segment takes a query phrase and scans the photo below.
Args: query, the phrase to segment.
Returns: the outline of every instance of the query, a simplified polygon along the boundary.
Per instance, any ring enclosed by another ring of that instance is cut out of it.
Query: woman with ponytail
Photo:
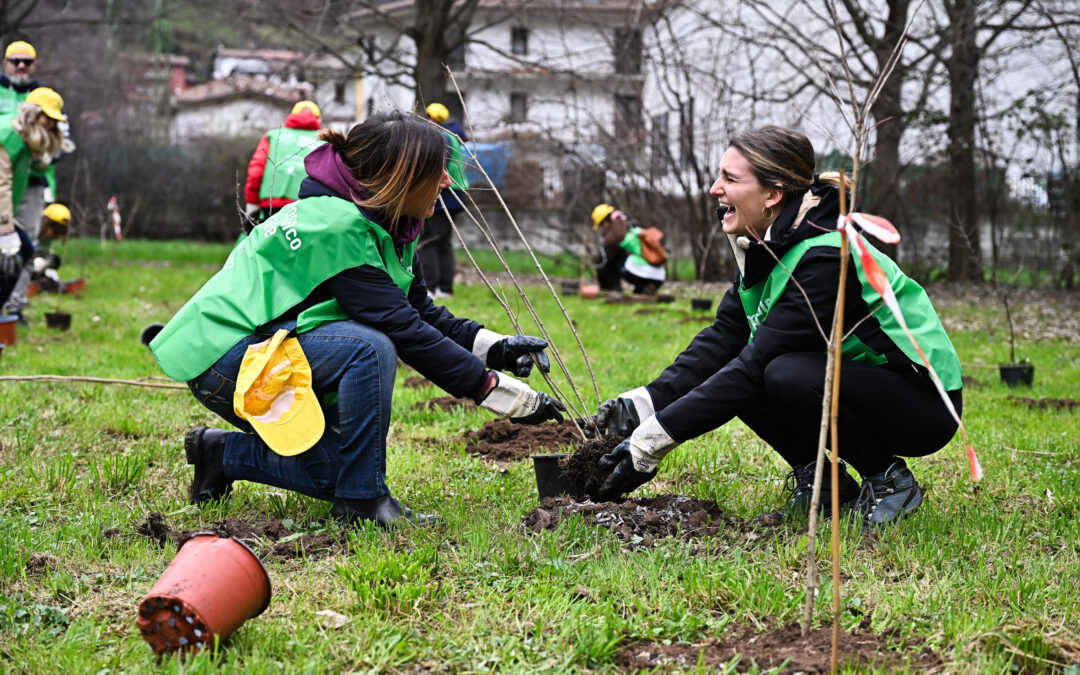
[[[773,523],[809,511],[820,427],[827,344],[839,286],[840,238],[836,231],[840,200],[840,174],[816,174],[814,147],[805,135],[792,129],[769,126],[736,135],[723,156],[711,194],[718,199],[717,214],[738,264],[733,285],[722,301],[713,324],[700,332],[689,345],[653,382],[602,403],[596,419],[602,430],[631,436],[600,462],[614,472],[602,488],[611,499],[631,491],[655,476],[657,465],[672,448],[739,417],[792,467],[784,486],[788,496],[784,510],[762,516]],[[850,257],[847,277],[838,425],[840,457],[862,475],[861,487],[842,465],[839,502],[869,525],[894,522],[917,509],[925,496],[902,458],[930,455],[949,443],[958,426],[940,399],[926,368],[865,277],[857,256]],[[908,322],[941,379],[957,411],[962,405],[960,364],[955,351],[922,287],[904,275],[888,257],[872,252],[887,275]],[[832,497],[826,481],[820,501],[827,512]],[[847,203],[851,204],[855,186],[846,181]]]
[[[195,472],[189,496],[196,505],[227,497],[235,480],[247,480],[298,492],[333,503],[332,514],[342,522],[372,521],[381,526],[435,523],[434,514],[414,514],[392,497],[386,482],[386,447],[397,358],[454,396],[468,397],[497,414],[528,425],[561,418],[562,404],[499,370],[526,377],[534,365],[547,370],[546,342],[536,337],[500,335],[431,303],[415,253],[424,218],[431,217],[439,191],[451,182],[445,168],[445,144],[440,129],[405,112],[377,114],[345,133],[325,129],[319,137],[326,142],[305,157],[306,174],[298,199],[261,224],[238,244],[221,270],[166,325],[150,345],[163,370],[174,379],[187,383],[198,400],[240,431],[196,427],[187,432],[184,451]]]

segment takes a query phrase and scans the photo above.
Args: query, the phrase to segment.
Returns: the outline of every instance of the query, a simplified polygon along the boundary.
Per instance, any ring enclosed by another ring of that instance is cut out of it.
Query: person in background
[[[67,120],[63,112],[63,100],[58,93],[49,88],[39,87],[30,92],[14,113],[0,119],[0,255],[4,260],[4,276],[16,275],[5,295],[3,304],[9,307],[15,286],[21,283],[24,276],[29,284],[29,271],[24,272],[33,248],[33,238],[21,227],[17,228],[16,212],[28,183],[31,164],[35,156],[49,156],[59,152],[65,140],[59,124]],[[21,317],[21,307],[8,312]],[[29,249],[25,249],[25,239],[30,241]],[[36,221],[34,231],[40,225]]]
[[[723,298],[714,323],[700,332],[689,345],[653,382],[603,402],[595,419],[600,429],[629,438],[601,460],[601,467],[614,470],[601,489],[609,499],[630,492],[653,477],[660,462],[673,447],[739,418],[792,467],[784,486],[788,497],[784,511],[762,515],[766,522],[777,522],[809,512],[820,428],[828,328],[832,323],[839,283],[840,237],[837,231],[841,188],[854,194],[854,186],[836,173],[817,174],[815,150],[806,135],[796,130],[769,126],[736,135],[720,161],[719,176],[709,191],[718,201],[718,217],[731,245],[738,266],[734,284]],[[841,465],[838,500],[866,525],[890,524],[917,510],[925,495],[903,458],[930,455],[948,444],[959,426],[940,397],[918,352],[865,277],[859,256],[851,256],[847,275],[839,406],[839,455],[863,477],[861,487]],[[887,276],[907,322],[959,413],[962,408],[962,365],[925,291],[876,249],[872,255]],[[820,499],[828,513],[832,488],[826,480]]]
[[[654,295],[666,279],[666,269],[663,261],[655,264],[645,259],[651,253],[645,249],[651,243],[643,240],[643,234],[660,234],[655,228],[642,229],[620,210],[609,204],[603,203],[593,208],[592,217],[595,230],[599,229],[602,234],[602,253],[596,268],[599,284],[602,290],[621,292],[621,279],[632,285],[634,295]],[[658,239],[653,245],[660,247]]]
[[[432,294],[435,299],[452,296],[455,271],[453,236],[450,218],[465,209],[464,192],[469,186],[465,171],[465,158],[462,144],[467,138],[460,124],[449,116],[449,110],[442,103],[430,103],[426,109],[427,117],[444,129],[447,157],[447,169],[452,183],[441,191],[441,195],[450,217],[437,205],[433,216],[427,219],[419,247],[421,262],[425,277],[433,287]]]
[[[270,130],[261,138],[249,163],[245,188],[246,212],[253,224],[261,222],[298,198],[300,186],[305,177],[304,160],[308,153],[320,144],[318,134],[321,128],[321,111],[313,101],[304,100],[296,103],[285,120],[284,126]]]
[[[238,243],[220,271],[191,298],[149,344],[166,375],[187,384],[200,402],[240,431],[199,427],[189,430],[183,442],[188,462],[195,467],[189,497],[196,505],[227,497],[235,480],[249,480],[332,502],[332,515],[345,523],[372,521],[381,526],[434,523],[434,516],[414,514],[392,497],[386,481],[386,452],[397,358],[454,396],[471,398],[484,408],[517,423],[533,424],[562,419],[562,404],[509,375],[527,376],[534,366],[549,370],[545,341],[536,337],[500,335],[431,302],[415,249],[424,219],[432,216],[440,190],[450,185],[443,134],[428,122],[400,111],[375,114],[345,134],[325,129],[319,137],[327,142],[308,154],[298,201],[287,205]]]
[[[33,253],[32,263],[30,267],[32,273],[31,280],[37,282],[42,289],[59,292],[62,288],[58,271],[62,261],[56,253],[51,249],[52,242],[66,238],[71,217],[71,212],[64,204],[54,203],[49,205],[43,210],[40,225],[39,242]]]

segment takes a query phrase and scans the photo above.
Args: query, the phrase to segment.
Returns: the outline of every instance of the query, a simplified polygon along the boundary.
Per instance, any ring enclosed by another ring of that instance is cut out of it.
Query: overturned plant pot
[[[84,278],[77,278],[72,280],[68,281],[63,284],[63,293],[79,293],[85,290],[86,282]]]
[[[561,281],[561,290],[562,294],[570,295],[578,293],[580,285],[578,281]]]
[[[580,287],[580,294],[582,298],[589,299],[593,299],[599,297],[600,291],[599,285],[593,284],[585,284]]]
[[[713,300],[710,298],[691,298],[691,309],[699,311],[707,311],[711,309]]]
[[[137,625],[142,636],[157,654],[180,651],[197,651],[225,640],[245,621],[262,613],[269,605],[271,594],[270,580],[261,562],[242,541],[234,537],[223,538],[213,533],[197,534],[182,545],[174,559],[139,605]]]
[[[57,328],[63,331],[70,330],[72,315],[65,312],[59,312],[49,313],[45,313],[46,325],[50,328]]]
[[[1022,384],[1030,388],[1033,383],[1034,365],[1023,363],[1021,364],[1003,364],[999,365],[1000,380],[1010,387],[1015,387]]]

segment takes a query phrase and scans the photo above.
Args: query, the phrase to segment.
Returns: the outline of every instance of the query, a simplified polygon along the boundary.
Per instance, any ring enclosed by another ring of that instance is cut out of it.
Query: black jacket
[[[302,311],[330,298],[336,298],[351,319],[382,332],[390,338],[402,360],[444,390],[457,397],[474,396],[486,381],[487,366],[471,352],[473,342],[482,325],[468,319],[455,317],[444,307],[435,305],[428,295],[418,257],[414,256],[413,271],[415,275],[407,294],[403,293],[386,272],[367,265],[345,270],[319,285],[307,298],[281,318],[295,318]],[[341,196],[309,176],[302,183],[299,198],[318,196]],[[380,225],[379,215],[362,210],[365,216]]]
[[[787,353],[824,351],[830,331],[839,281],[839,247],[813,246],[803,255],[791,275],[806,292],[805,298],[795,283],[790,281],[749,343],[750,328],[737,290],[742,282],[749,288],[770,274],[777,263],[768,250],[780,259],[791,247],[802,240],[835,230],[839,209],[839,191],[833,186],[817,183],[808,192],[821,200],[796,225],[795,221],[806,191],[795,193],[773,225],[769,242],[751,241],[745,257],[745,279],[737,271],[734,283],[721,301],[714,323],[700,332],[668,368],[647,387],[657,411],[657,419],[673,438],[682,443],[731,421],[749,400],[760,400],[766,366],[777,357]],[[845,333],[857,324],[854,335],[889,360],[885,367],[905,372],[921,372],[883,331],[862,298],[853,259],[849,259],[844,319]]]

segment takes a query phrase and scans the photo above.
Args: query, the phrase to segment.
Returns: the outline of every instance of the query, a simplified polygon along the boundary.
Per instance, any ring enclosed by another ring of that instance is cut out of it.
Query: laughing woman
[[[221,270],[186,303],[150,345],[166,375],[187,383],[198,400],[240,431],[200,427],[187,431],[184,450],[195,471],[189,498],[198,504],[227,497],[235,480],[248,480],[290,490],[332,502],[332,514],[343,522],[373,521],[383,526],[405,522],[426,525],[435,521],[434,514],[414,514],[391,496],[386,481],[386,447],[395,370],[398,357],[452,395],[471,398],[498,415],[529,424],[561,419],[561,404],[499,370],[527,377],[534,364],[547,369],[546,343],[537,337],[500,335],[431,303],[416,257],[416,242],[424,219],[431,216],[438,193],[450,181],[445,169],[445,142],[438,128],[404,113],[377,114],[344,134],[327,130],[319,137],[328,142],[308,155],[299,199],[259,226],[237,246]]]
[[[604,468],[615,469],[603,488],[609,498],[632,491],[655,475],[657,465],[673,447],[723,425],[737,416],[792,466],[785,485],[790,494],[784,511],[766,515],[770,521],[809,511],[819,433],[826,355],[826,332],[831,325],[839,283],[839,175],[816,175],[814,147],[803,133],[775,126],[737,134],[724,154],[710,194],[717,198],[722,227],[730,240],[738,268],[735,282],[721,303],[715,319],[654,381],[603,403],[596,417],[601,428],[630,437],[601,461]],[[862,487],[841,467],[840,502],[870,524],[890,523],[916,510],[924,494],[902,457],[926,456],[948,444],[958,426],[939,397],[929,375],[902,330],[882,312],[881,299],[864,278],[857,256],[849,262],[838,425],[840,456],[862,475]],[[874,256],[887,274],[907,321],[942,381],[957,412],[961,409],[961,370],[957,355],[923,289],[901,272],[889,259],[875,251]],[[828,485],[823,487],[822,505],[831,503]]]

